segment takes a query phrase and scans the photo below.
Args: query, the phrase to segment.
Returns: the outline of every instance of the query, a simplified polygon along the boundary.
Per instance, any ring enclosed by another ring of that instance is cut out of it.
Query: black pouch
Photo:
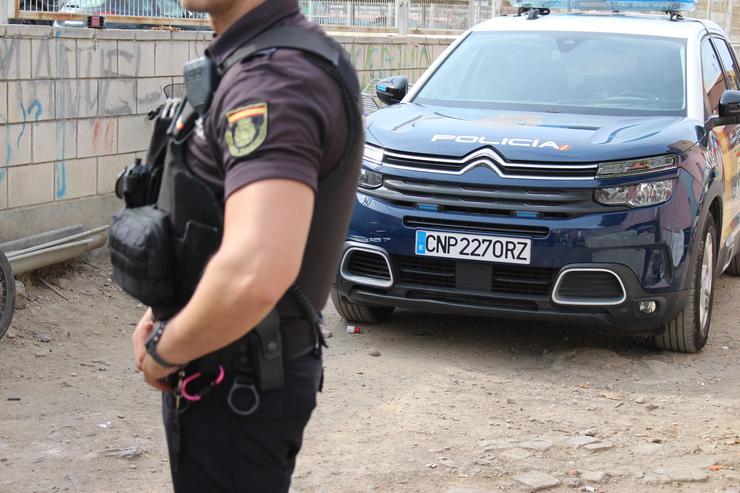
[[[114,215],[109,231],[109,247],[114,281],[128,294],[147,306],[153,306],[164,302],[173,297],[175,293],[170,273],[171,250],[168,219],[166,214],[152,205],[133,208],[124,208]]]
[[[279,389],[284,387],[284,366],[282,344],[282,336],[280,328],[280,318],[277,310],[272,310],[265,319],[260,322],[254,330],[249,333],[251,353],[250,357],[255,371],[255,379],[257,387],[261,392]]]

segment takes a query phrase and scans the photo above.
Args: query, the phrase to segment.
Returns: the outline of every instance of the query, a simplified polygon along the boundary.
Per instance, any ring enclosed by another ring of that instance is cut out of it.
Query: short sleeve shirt
[[[269,179],[291,179],[306,184],[316,192],[319,179],[330,171],[340,161],[348,141],[347,118],[341,94],[334,80],[300,51],[285,49],[267,51],[232,67],[221,80],[207,117],[196,125],[196,130],[187,147],[187,159],[194,173],[209,184],[224,201],[234,192],[254,182]],[[209,54],[220,63],[251,38],[272,26],[297,26],[321,32],[320,28],[306,20],[300,13],[296,0],[269,0],[256,8],[215,39],[209,48]]]

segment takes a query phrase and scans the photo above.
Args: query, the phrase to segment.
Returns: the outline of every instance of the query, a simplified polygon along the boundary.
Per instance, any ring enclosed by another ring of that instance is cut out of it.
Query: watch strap
[[[155,323],[154,331],[150,338],[147,342],[146,347],[147,352],[152,359],[161,366],[166,367],[179,367],[180,365],[172,363],[161,357],[156,351],[156,347],[160,341],[167,323],[160,321]]]

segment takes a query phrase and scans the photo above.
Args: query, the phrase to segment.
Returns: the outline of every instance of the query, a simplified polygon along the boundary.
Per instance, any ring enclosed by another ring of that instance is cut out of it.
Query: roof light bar
[[[511,0],[512,6],[520,8],[531,9],[588,10],[617,11],[657,11],[664,12],[693,11],[696,3],[695,0],[664,1],[656,0],[544,0]]]

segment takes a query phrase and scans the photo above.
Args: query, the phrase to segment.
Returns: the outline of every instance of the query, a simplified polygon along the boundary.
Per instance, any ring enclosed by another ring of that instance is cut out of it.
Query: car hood
[[[635,117],[487,110],[422,106],[414,103],[405,103],[382,109],[367,117],[367,143],[402,152],[460,157],[483,147],[493,147],[505,160],[513,162],[586,162],[616,160],[685,151],[701,138],[702,124],[698,121],[682,117]]]

